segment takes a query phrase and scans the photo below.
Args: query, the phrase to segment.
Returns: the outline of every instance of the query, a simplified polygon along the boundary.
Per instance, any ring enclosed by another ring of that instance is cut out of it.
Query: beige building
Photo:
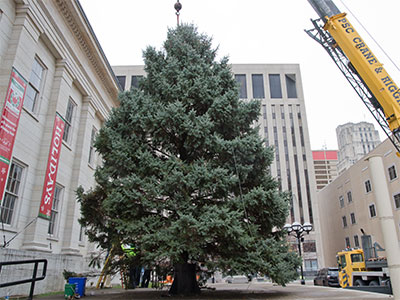
[[[87,262],[95,248],[86,239],[78,220],[80,216],[80,209],[75,192],[81,184],[86,190],[94,184],[94,169],[100,161],[93,149],[93,138],[107,117],[112,107],[117,106],[118,83],[80,5],[78,0],[65,1],[61,0],[1,0],[0,5],[0,99],[3,106],[13,67],[27,82],[27,90],[15,140],[4,197],[1,201],[1,244],[5,246],[0,249],[0,261],[33,258],[47,258],[49,262],[46,280],[36,284],[36,293],[58,290],[62,290],[65,282],[62,273],[63,269],[81,273],[89,268]],[[62,141],[56,184],[50,221],[38,216],[50,148],[50,144],[56,112],[65,119],[66,125]],[[7,292],[27,294],[28,286],[22,285],[0,290],[0,298]],[[11,269],[3,269],[0,275],[9,279],[15,278],[22,279]]]
[[[322,254],[321,267],[330,266],[336,266],[336,253],[348,247],[361,247],[361,229],[372,237],[372,243],[377,242],[385,249],[380,223],[378,219],[377,201],[383,201],[380,196],[375,194],[371,180],[369,162],[364,159],[371,155],[378,155],[382,156],[386,175],[386,181],[389,191],[391,197],[390,201],[392,206],[397,233],[393,238],[400,242],[400,184],[399,173],[400,161],[391,142],[387,139],[368,154],[362,158],[338,177],[331,183],[322,190],[318,192],[318,203],[321,220],[325,220],[321,224],[322,248]],[[384,252],[378,254],[384,256]]]
[[[357,123],[348,123],[338,126],[336,130],[339,152],[338,172],[340,174],[351,166],[380,144],[379,134],[372,123],[364,122]]]
[[[264,139],[266,145],[274,147],[275,151],[275,159],[271,167],[271,174],[280,181],[280,189],[292,193],[289,222],[297,221],[301,223],[308,222],[313,223],[316,230],[307,235],[304,245],[304,267],[306,271],[314,271],[318,270],[317,251],[318,243],[316,244],[318,228],[318,212],[315,208],[315,182],[312,152],[311,152],[300,68],[298,64],[235,64],[231,65],[235,78],[240,86],[240,98],[245,99],[261,99],[261,113],[257,124],[260,129],[260,134]],[[145,73],[142,66],[114,66],[113,68],[122,88],[126,90],[137,86],[139,80]],[[293,249],[297,249],[296,244]]]

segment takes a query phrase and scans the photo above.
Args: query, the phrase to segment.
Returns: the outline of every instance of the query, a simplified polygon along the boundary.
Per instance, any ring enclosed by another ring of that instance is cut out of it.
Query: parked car
[[[243,275],[236,275],[232,276],[229,276],[225,278],[225,281],[228,283],[247,283],[249,282],[249,278],[247,276]]]
[[[328,268],[324,268],[319,270],[316,277],[314,279],[314,285],[337,287],[339,286],[338,275],[338,268],[330,267]]]

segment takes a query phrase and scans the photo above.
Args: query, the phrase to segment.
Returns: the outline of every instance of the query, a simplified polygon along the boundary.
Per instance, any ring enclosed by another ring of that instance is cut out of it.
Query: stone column
[[[37,168],[34,172],[34,187],[30,204],[30,210],[31,218],[34,218],[38,216],[40,202],[42,195],[45,174],[47,165],[54,122],[55,117],[59,103],[67,102],[69,98],[74,78],[71,70],[66,60],[59,60],[56,64],[55,76],[54,76],[51,95],[47,112],[47,116],[42,135],[40,156],[38,158]],[[26,231],[22,249],[28,250],[47,251],[51,251],[48,240],[47,241],[49,221],[42,218],[37,218],[36,222],[31,225]],[[61,151],[61,156],[62,154],[63,148]]]
[[[38,42],[40,36],[44,31],[40,24],[36,19],[30,8],[30,6],[26,4],[16,4],[15,13],[15,17],[10,38],[8,41],[7,50],[0,65],[0,93],[1,105],[2,107],[10,77],[12,67],[16,68],[19,73],[26,79],[29,80],[32,66],[35,55]]]
[[[80,254],[79,245],[80,225],[78,221],[80,217],[80,206],[76,199],[76,190],[81,184],[86,191],[91,185],[91,181],[93,180],[94,170],[89,165],[88,159],[89,155],[89,149],[91,134],[95,117],[95,109],[93,105],[91,97],[88,96],[83,98],[83,100],[79,122],[78,135],[72,173],[71,179],[69,183],[70,192],[69,193],[69,199],[65,199],[67,217],[66,217],[64,234],[62,244],[62,248],[61,252],[64,254],[76,255]]]
[[[382,157],[377,155],[367,157],[370,167],[370,173],[372,181],[372,185],[376,201],[378,218],[379,218],[382,231],[388,264],[394,299],[396,300],[400,300],[400,250],[393,213],[389,191],[387,184],[385,172]]]

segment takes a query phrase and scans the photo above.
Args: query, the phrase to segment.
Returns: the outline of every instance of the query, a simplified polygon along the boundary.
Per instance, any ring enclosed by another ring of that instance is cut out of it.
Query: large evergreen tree
[[[283,226],[288,212],[287,196],[278,191],[277,183],[269,174],[268,170],[273,158],[272,150],[264,146],[253,123],[259,118],[260,102],[239,100],[237,84],[233,77],[227,58],[216,61],[216,50],[212,48],[211,38],[199,33],[194,25],[181,25],[169,30],[161,52],[149,46],[144,52],[146,77],[140,82],[140,88],[120,94],[120,107],[113,110],[104,127],[100,130],[95,145],[104,162],[96,171],[97,187],[85,193],[81,190],[78,194],[82,207],[82,223],[87,229],[90,239],[107,248],[115,240],[135,245],[143,264],[169,263],[175,270],[171,293],[194,293],[199,291],[195,278],[195,263],[204,263],[209,269],[242,274],[259,272],[268,275],[277,283],[284,284],[296,277],[296,268],[299,264],[298,257],[290,251],[279,229]]]

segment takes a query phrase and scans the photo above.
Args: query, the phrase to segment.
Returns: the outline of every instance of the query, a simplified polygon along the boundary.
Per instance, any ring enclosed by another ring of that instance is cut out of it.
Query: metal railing
[[[32,300],[36,281],[39,281],[45,279],[46,275],[47,265],[47,260],[45,259],[34,259],[30,260],[24,260],[14,261],[0,262],[0,274],[3,266],[11,265],[34,264],[33,272],[31,278],[14,281],[7,282],[3,283],[0,283],[0,288],[12,286],[27,283],[31,283],[30,291],[29,295],[27,299]],[[37,277],[37,274],[39,263],[43,263],[42,274],[40,277]]]

